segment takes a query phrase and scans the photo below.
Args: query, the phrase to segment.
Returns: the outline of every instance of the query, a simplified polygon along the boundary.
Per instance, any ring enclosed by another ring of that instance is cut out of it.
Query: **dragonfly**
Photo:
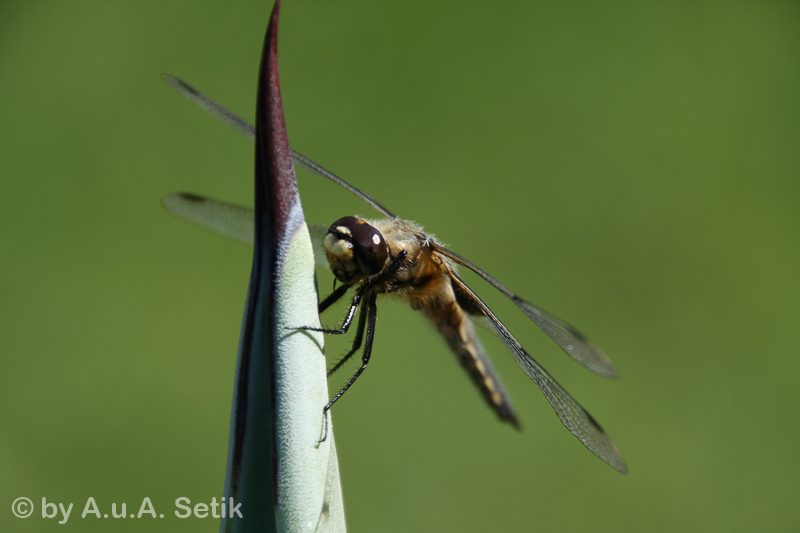
[[[328,372],[329,377],[360,351],[362,365],[322,410],[325,414],[356,381],[366,368],[371,356],[376,326],[378,297],[393,296],[403,300],[433,323],[489,406],[501,420],[519,428],[519,422],[501,382],[476,334],[473,323],[477,323],[499,336],[523,371],[536,383],[565,427],[594,454],[622,474],[627,474],[627,465],[605,430],[528,352],[479,296],[459,277],[458,266],[470,270],[508,298],[572,358],[596,374],[612,379],[619,377],[611,360],[583,334],[566,322],[523,299],[495,278],[466,258],[447,248],[416,224],[395,215],[375,199],[306,157],[293,151],[292,158],[295,165],[336,183],[358,197],[380,213],[381,218],[371,219],[349,216],[341,217],[329,227],[309,225],[317,266],[330,268],[340,285],[319,303],[320,314],[353,290],[346,316],[339,328],[293,328],[321,331],[327,334],[344,335],[355,321],[356,330],[351,348]],[[178,216],[235,239],[253,244],[254,214],[251,209],[187,193],[175,193],[163,198],[164,207]],[[165,74],[165,80],[191,101],[245,136],[255,139],[255,127],[188,84]]]

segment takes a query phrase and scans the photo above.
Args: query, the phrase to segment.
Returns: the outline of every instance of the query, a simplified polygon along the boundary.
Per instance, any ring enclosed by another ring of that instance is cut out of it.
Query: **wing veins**
[[[451,278],[474,302],[510,350],[523,371],[536,383],[551,405],[564,426],[594,454],[623,474],[627,474],[627,466],[607,434],[592,416],[529,354],[489,308],[455,273],[450,272]],[[474,272],[509,298],[571,357],[596,373],[616,379],[617,374],[609,358],[574,327],[519,297],[496,279],[459,254],[437,245],[436,250],[444,256]],[[248,239],[241,230],[242,221],[248,216],[249,209],[188,194],[180,193],[166,196],[163,204],[177,215],[244,242],[252,242],[252,236]],[[256,128],[234,113],[228,110],[188,84],[169,75],[163,75],[166,81],[188,99],[236,131],[254,140]],[[387,217],[397,218],[393,213],[371,197],[301,154],[291,151],[292,159],[298,166],[336,183],[360,198]],[[183,212],[170,204],[175,198],[186,204],[201,204],[210,211]],[[221,216],[223,220],[232,214],[237,216],[237,229],[232,229],[214,218]]]
[[[255,127],[239,116],[219,104],[187,83],[170,75],[164,74],[163,79],[185,97],[216,118],[233,129],[254,141],[255,137]],[[397,218],[394,214],[376,200],[310,159],[296,152],[291,150],[292,159],[297,166],[334,182],[358,197],[384,215],[391,218]]]
[[[229,238],[252,245],[254,240],[254,211],[250,208],[228,203],[189,193],[175,193],[165,196],[162,200],[163,206],[169,211],[180,218],[184,219]],[[323,240],[329,228],[314,224],[306,224],[311,238],[315,263],[318,268],[329,268],[326,251],[323,245]]]
[[[449,277],[462,291],[471,297],[512,353],[522,370],[536,383],[551,405],[564,426],[594,454],[621,473],[627,474],[627,465],[608,435],[593,417],[530,355],[490,309],[452,270]]]
[[[453,261],[471,270],[510,299],[555,342],[559,345],[566,354],[596,374],[612,379],[618,379],[618,374],[610,358],[579,331],[571,325],[538,307],[524,300],[491,275],[464,257],[442,246],[436,245],[436,251]]]

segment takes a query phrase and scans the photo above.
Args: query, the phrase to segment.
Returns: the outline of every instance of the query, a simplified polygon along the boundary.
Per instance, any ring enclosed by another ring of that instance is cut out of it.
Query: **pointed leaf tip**
[[[276,2],[271,15],[264,44],[260,66],[256,113],[256,213],[262,210],[271,213],[272,238],[279,242],[285,242],[287,237],[297,229],[297,225],[302,219],[289,222],[293,217],[297,218],[300,201],[293,169],[282,103],[278,69],[277,42],[279,2]],[[259,238],[259,226],[263,227],[256,214],[256,240]]]

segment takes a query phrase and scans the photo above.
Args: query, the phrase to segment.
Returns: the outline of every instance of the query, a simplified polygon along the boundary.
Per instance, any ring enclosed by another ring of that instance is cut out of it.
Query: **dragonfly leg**
[[[340,328],[336,329],[309,327],[288,328],[286,329],[313,331],[321,332],[325,334],[340,335],[347,333],[362,299],[363,295],[369,292],[377,285],[385,281],[396,273],[401,266],[407,256],[407,252],[403,250],[393,259],[389,265],[380,272],[370,278],[365,279],[362,284],[358,286],[347,314]],[[319,311],[320,313],[342,297],[349,287],[343,285],[336,290],[319,304]]]
[[[338,289],[334,289],[333,292],[318,304],[318,314],[322,314],[328,307],[336,302],[349,290],[350,286],[346,285],[341,285]]]
[[[344,394],[354,383],[363,372],[368,364],[371,354],[373,343],[377,312],[375,302],[377,294],[372,293],[366,304],[366,314],[367,318],[365,343],[362,358],[362,365],[342,388],[323,409],[323,414],[325,421],[325,427],[323,435],[318,444],[323,442],[327,439],[328,431],[328,420],[327,413],[331,408]]]
[[[345,318],[340,328],[336,329],[320,328],[310,326],[294,327],[287,327],[286,329],[294,330],[317,331],[325,334],[340,335],[347,333],[361,302],[362,294],[360,290],[357,290],[353,298],[352,302]],[[340,298],[346,290],[337,295],[338,290],[332,294],[320,303],[320,309],[325,303],[325,308]]]
[[[367,314],[366,312],[367,308],[366,306],[361,309],[359,320],[356,332],[352,346],[349,352],[344,355],[327,373],[327,377],[329,377],[335,373],[341,366],[349,360],[354,353],[356,353],[361,346],[363,340],[365,324],[366,324]]]

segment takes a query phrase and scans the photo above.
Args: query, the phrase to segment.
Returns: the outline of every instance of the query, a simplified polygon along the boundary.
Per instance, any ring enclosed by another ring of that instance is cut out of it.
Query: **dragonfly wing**
[[[230,238],[253,245],[254,240],[254,210],[245,207],[213,200],[197,195],[186,193],[176,193],[163,197],[162,204],[166,209],[179,217],[192,222]]]
[[[316,267],[330,270],[330,266],[327,257],[327,252],[324,247],[323,242],[328,230],[328,227],[316,224],[308,224],[308,228],[311,238]]]
[[[179,79],[163,73],[162,78],[185,97],[210,114],[225,124],[254,141],[255,139],[255,127],[234,113],[219,104],[187,83]]]
[[[199,225],[227,237],[253,245],[254,223],[254,210],[245,207],[223,202],[192,194],[184,193],[174,193],[163,198],[162,203],[166,209],[179,217]],[[329,268],[324,248],[322,243],[328,228],[320,225],[308,225],[312,243],[316,266],[320,268]]]
[[[566,322],[524,300],[514,300],[518,306],[532,320],[571,357],[596,374],[612,379],[617,379],[619,376],[610,358],[579,331]]]
[[[293,161],[297,166],[327,179],[339,185],[358,197],[385,216],[393,219],[397,217],[375,199],[347,182],[333,173],[304,156],[294,151],[291,152]]]
[[[228,126],[255,141],[255,127],[245,120],[216,102],[192,86],[181,80],[172,76],[164,74],[163,79],[188,99]],[[291,151],[293,162],[297,166],[334,182],[360,198],[385,216],[396,219],[396,216],[370,196],[350,184],[325,168],[306,157],[294,151]]]
[[[457,263],[473,271],[509,298],[536,324],[572,358],[596,374],[612,379],[618,379],[618,374],[610,358],[584,335],[571,325],[521,298],[492,276],[465,258],[449,249],[436,245],[437,252]],[[485,321],[478,320],[482,326]]]
[[[627,474],[627,465],[609,436],[594,418],[528,353],[488,307],[456,274],[452,273],[451,280],[461,293],[468,296],[473,304],[488,320],[510,350],[521,368],[539,387],[552,406],[564,426],[594,454],[621,473]]]

